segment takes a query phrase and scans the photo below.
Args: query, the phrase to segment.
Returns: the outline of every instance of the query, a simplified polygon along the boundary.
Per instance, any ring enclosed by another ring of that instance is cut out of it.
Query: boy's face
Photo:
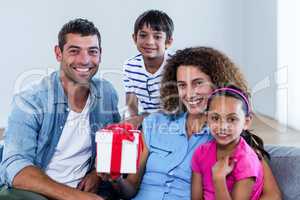
[[[162,31],[158,31],[154,30],[149,26],[143,25],[142,29],[138,30],[137,35],[133,35],[133,38],[138,50],[143,56],[144,57],[149,59],[162,58],[164,55],[166,49],[169,48],[172,42],[172,37],[171,39],[167,39],[166,33]]]

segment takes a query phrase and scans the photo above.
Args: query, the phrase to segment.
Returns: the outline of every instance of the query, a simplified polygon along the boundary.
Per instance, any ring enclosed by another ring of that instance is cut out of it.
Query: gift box
[[[132,125],[124,124],[117,124],[115,125],[111,125],[100,130],[96,134],[97,153],[96,160],[96,169],[98,173],[122,174],[125,173],[136,173],[139,167],[139,163],[140,153],[142,149],[141,142],[141,131],[133,129]]]

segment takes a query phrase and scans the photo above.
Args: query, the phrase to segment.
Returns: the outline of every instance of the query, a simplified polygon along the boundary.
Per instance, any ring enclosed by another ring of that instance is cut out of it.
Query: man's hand
[[[84,177],[78,185],[77,188],[78,189],[82,191],[88,192],[97,193],[98,185],[99,187],[100,181],[101,181],[99,176],[97,176],[96,170],[94,170],[92,171]]]

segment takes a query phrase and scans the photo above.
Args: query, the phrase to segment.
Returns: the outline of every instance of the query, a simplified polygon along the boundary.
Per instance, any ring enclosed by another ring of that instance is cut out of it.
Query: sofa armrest
[[[283,199],[288,200],[293,200],[300,199],[300,148],[294,147],[285,146],[271,145],[266,145],[265,148],[269,153],[271,157],[271,159],[269,162],[273,173],[276,178],[282,193]]]

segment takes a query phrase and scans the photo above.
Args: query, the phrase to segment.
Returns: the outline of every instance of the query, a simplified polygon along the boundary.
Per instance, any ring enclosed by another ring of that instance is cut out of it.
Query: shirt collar
[[[60,79],[60,75],[59,71],[55,71],[53,75],[53,79],[52,77],[51,80],[49,80],[49,87],[51,87],[51,85],[50,81],[54,81],[53,82],[54,91],[53,89],[52,91],[54,94],[54,103],[68,103],[67,97],[62,86],[62,83]],[[91,102],[94,102],[95,99],[100,99],[102,95],[101,94],[101,90],[98,88],[97,90],[97,85],[93,79],[92,79],[90,83],[90,92]]]
[[[180,123],[181,131],[181,135],[183,135],[187,136],[186,125],[187,117],[187,113],[186,111],[183,115],[183,120],[180,120],[182,121],[178,123]],[[210,130],[207,124],[208,123],[205,123],[200,131],[201,132],[194,133],[193,135],[197,137],[197,136],[206,135],[210,134]]]

